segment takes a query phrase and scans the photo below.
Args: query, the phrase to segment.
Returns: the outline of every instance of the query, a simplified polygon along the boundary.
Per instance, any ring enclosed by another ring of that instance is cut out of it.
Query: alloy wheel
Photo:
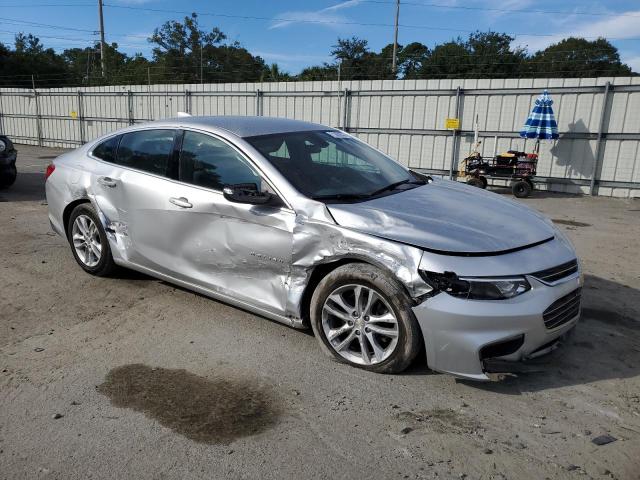
[[[95,267],[100,261],[102,254],[102,246],[98,229],[94,221],[88,215],[79,215],[74,221],[72,229],[72,240],[75,251],[79,260],[88,267]]]
[[[327,341],[338,354],[350,362],[362,365],[370,365],[382,362],[391,356],[398,344],[399,331],[397,319],[388,303],[378,292],[366,286],[357,284],[351,284],[342,286],[334,290],[325,300],[322,311],[322,328]]]

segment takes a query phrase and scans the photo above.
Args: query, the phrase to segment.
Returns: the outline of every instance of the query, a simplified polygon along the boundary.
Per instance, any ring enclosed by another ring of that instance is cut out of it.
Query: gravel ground
[[[585,266],[584,315],[570,342],[526,373],[496,377],[491,383],[477,384],[434,373],[418,363],[402,376],[373,375],[335,363],[321,353],[313,336],[136,273],[124,272],[117,278],[93,278],[76,266],[66,242],[50,231],[43,199],[43,169],[58,150],[19,146],[18,182],[0,196],[0,478],[352,478],[603,478],[638,479],[640,468],[640,262],[637,249],[640,236],[640,201],[553,195],[539,191],[526,202],[556,220],[572,239]],[[592,440],[606,434],[616,440],[600,447]]]

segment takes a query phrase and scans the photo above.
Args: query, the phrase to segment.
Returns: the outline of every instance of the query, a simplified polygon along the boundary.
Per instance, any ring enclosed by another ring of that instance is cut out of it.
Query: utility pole
[[[398,27],[400,7],[400,0],[396,0],[396,9],[394,29],[394,41],[393,45],[392,64],[392,72],[395,76],[397,68],[397,58],[398,36]]]
[[[102,76],[105,77],[106,73],[105,56],[105,35],[104,31],[103,8],[103,0],[98,0],[99,10],[100,41],[101,65]]]

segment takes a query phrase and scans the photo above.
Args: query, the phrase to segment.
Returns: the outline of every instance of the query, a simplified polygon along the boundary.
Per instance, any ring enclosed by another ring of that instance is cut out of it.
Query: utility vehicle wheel
[[[342,266],[330,273],[320,282],[311,299],[311,321],[313,330],[324,352],[341,362],[357,367],[380,373],[395,373],[403,371],[412,361],[421,350],[422,340],[418,323],[411,309],[411,302],[401,285],[391,276],[377,268],[364,263],[355,263]]]
[[[486,186],[485,182],[479,177],[471,177],[467,182],[468,185],[480,188],[485,188]]]
[[[0,188],[6,188],[14,184],[16,180],[17,176],[17,169],[15,165],[13,165],[9,170],[7,174],[0,176]]]
[[[528,181],[524,180],[516,181],[512,186],[512,191],[514,196],[518,198],[525,198],[531,195],[532,189],[532,185]]]
[[[77,206],[71,213],[67,227],[67,235],[74,257],[78,263],[86,272],[98,276],[107,276],[116,269],[105,232],[95,210],[91,204],[84,203]]]

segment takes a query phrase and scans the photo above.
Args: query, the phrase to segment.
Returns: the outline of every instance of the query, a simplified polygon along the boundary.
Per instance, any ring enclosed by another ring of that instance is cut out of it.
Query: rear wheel
[[[116,269],[105,232],[95,210],[91,204],[83,203],[74,208],[70,216],[67,228],[68,240],[71,246],[72,252],[77,262],[86,272],[98,276],[107,276]]]
[[[374,267],[366,264],[349,264],[338,268],[326,276],[320,283],[313,294],[311,302],[311,321],[314,332],[324,352],[341,362],[360,368],[381,373],[394,373],[403,372],[421,350],[421,337],[419,327],[411,309],[411,302],[404,290],[393,277]]]
[[[518,198],[524,198],[529,197],[533,189],[530,181],[520,180],[512,184],[512,191],[514,196]]]
[[[14,165],[9,168],[7,172],[0,175],[0,188],[5,188],[10,186],[14,184],[16,180],[17,176],[17,169],[15,165]]]

